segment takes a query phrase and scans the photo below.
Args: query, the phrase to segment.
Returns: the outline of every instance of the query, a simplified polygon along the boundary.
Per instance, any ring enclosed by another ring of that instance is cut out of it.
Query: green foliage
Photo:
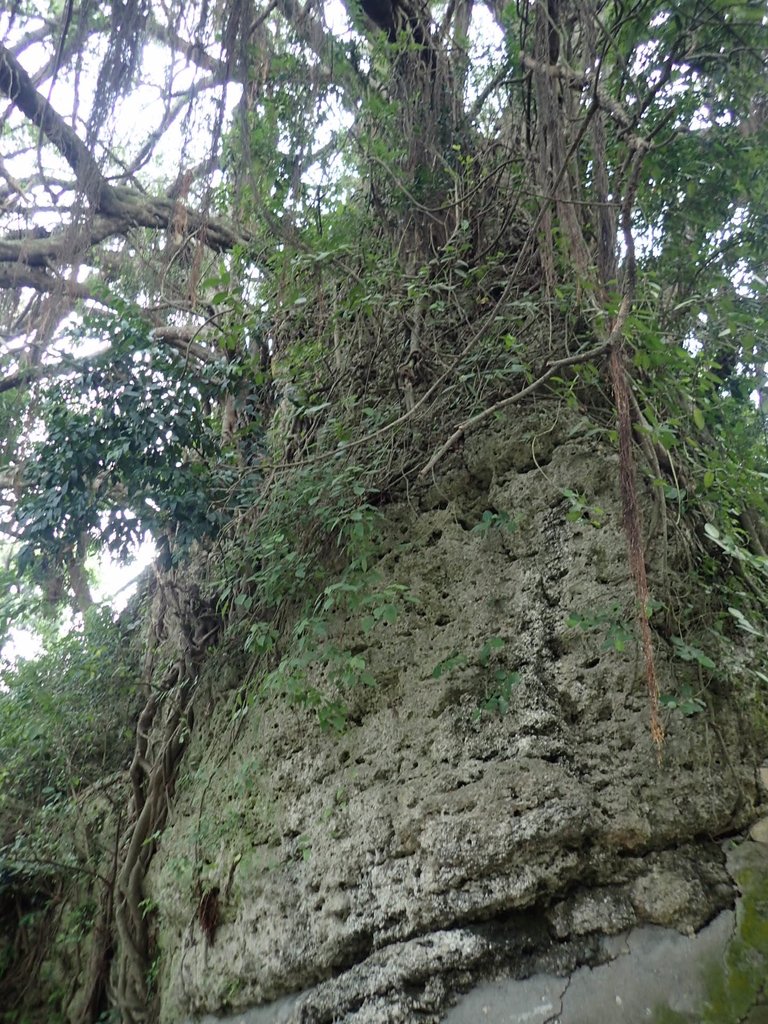
[[[484,697],[480,705],[473,713],[473,719],[478,720],[484,713],[505,715],[509,709],[509,705],[512,692],[520,680],[519,673],[509,671],[502,667],[493,667],[492,660],[494,653],[503,650],[505,643],[501,637],[491,636],[484,642],[477,656],[478,664],[486,671],[484,675]]]
[[[697,695],[690,684],[683,683],[674,695],[666,694],[660,695],[659,700],[660,705],[671,710],[678,710],[686,717],[691,717],[706,710],[706,703],[701,697]]]
[[[456,668],[463,667],[468,664],[468,659],[466,654],[460,652],[456,652],[437,663],[433,669],[431,674],[433,679],[439,679],[452,672]]]
[[[146,979],[148,992],[152,994],[155,990],[161,966],[161,957],[158,953],[152,960],[147,971]]]
[[[271,665],[257,691],[263,695],[279,694],[314,712],[322,728],[342,732],[346,726],[348,712],[344,694],[356,686],[372,686],[375,681],[364,656],[344,642],[345,633],[365,635],[396,622],[401,601],[411,599],[404,585],[384,582],[375,565],[379,546],[380,513],[367,499],[364,468],[355,465],[329,466],[319,465],[287,473],[280,488],[272,492],[269,503],[245,546],[240,543],[224,548],[223,573],[217,584],[222,610],[230,616],[229,642],[241,643],[244,652]],[[288,614],[293,621],[287,635],[276,624]]]
[[[34,428],[24,430],[26,404],[0,398],[7,464],[21,436],[26,465],[17,511],[18,568],[37,583],[83,542],[124,554],[145,532],[173,534],[180,545],[217,536],[214,590],[227,624],[223,655],[246,663],[252,700],[279,694],[312,711],[328,731],[346,728],[352,692],[375,684],[369,645],[395,624],[407,592],[378,573],[380,516],[372,496],[414,479],[423,451],[476,411],[489,410],[612,325],[620,305],[596,270],[600,241],[620,249],[602,213],[631,198],[640,260],[635,307],[620,341],[631,349],[638,451],[665,518],[665,538],[691,535],[699,600],[673,595],[668,603],[674,656],[699,675],[723,671],[720,644],[732,634],[753,644],[761,639],[767,559],[745,521],[747,511],[766,522],[766,423],[751,396],[766,389],[766,160],[762,53],[768,40],[761,4],[641,2],[627,16],[619,7],[580,8],[572,17],[573,68],[600,68],[590,131],[582,107],[553,102],[548,114],[519,63],[537,42],[526,12],[510,3],[499,15],[505,38],[483,63],[452,51],[427,97],[414,40],[405,32],[393,47],[376,33],[365,61],[358,59],[363,40],[341,41],[307,9],[299,17],[270,8],[247,39],[249,54],[229,48],[237,24],[202,6],[198,47],[215,37],[223,69],[251,67],[221,154],[211,147],[218,180],[213,204],[239,240],[226,256],[206,243],[229,233],[214,223],[192,233],[207,269],[192,272],[170,238],[200,194],[177,189],[179,216],[155,247],[166,262],[159,284],[125,266],[148,233],[127,238],[118,293],[137,296],[199,333],[205,357],[195,363],[157,345],[131,308],[85,321],[81,338],[103,337],[110,348],[35,388]],[[125,754],[126,705],[108,699],[128,662],[106,623],[88,621],[81,632],[49,639],[43,657],[16,667],[0,700],[4,780],[15,800],[51,807]],[[476,717],[506,714],[520,677],[505,664],[503,638],[491,635],[473,652],[454,651],[432,670],[435,681],[461,670],[478,683]],[[549,398],[605,422],[609,405],[602,370],[596,363],[548,378]],[[275,421],[269,486],[262,477],[266,444],[255,389],[267,389],[269,356],[277,378],[290,386],[294,434],[280,439]],[[625,609],[574,611],[567,625],[604,635],[604,649],[624,652],[634,634]],[[366,446],[362,436],[400,417],[405,368],[417,397],[439,385],[420,414]],[[574,485],[563,490],[568,520],[602,527],[606,513]],[[221,442],[221,397],[237,398],[242,445]],[[7,574],[3,617],[35,613]],[[479,538],[517,523],[489,507],[472,529]],[[685,686],[666,705],[689,715],[705,706],[699,692]],[[573,272],[565,210],[581,232],[586,265]],[[643,157],[636,196],[626,193],[631,139]],[[448,5],[442,36],[464,35]],[[586,41],[597,35],[608,59],[590,57]],[[559,156],[543,138],[544,127],[563,143]],[[549,150],[561,168],[536,164]],[[108,174],[121,172],[107,153]]]
[[[352,562],[362,572],[368,572],[375,549],[379,513],[367,500],[363,469],[358,466],[340,466],[333,464],[299,468],[287,475],[268,494],[265,507],[246,543],[224,545],[221,574],[216,584],[221,610],[227,613],[234,604],[247,613],[255,609],[274,612],[284,605],[302,601],[310,593],[314,603],[323,585],[329,583],[333,570]],[[323,598],[329,610],[334,603],[334,594],[343,587],[341,583]]]
[[[31,443],[25,453],[24,490],[16,509],[17,535],[23,542],[19,557],[20,569],[33,565],[36,560],[55,560],[74,547],[83,535],[122,556],[149,531],[157,537],[170,529],[180,547],[217,528],[219,517],[213,503],[217,487],[226,482],[224,465],[217,472],[215,427],[205,410],[227,381],[216,363],[196,375],[194,388],[185,377],[184,369],[168,350],[155,346],[143,323],[126,307],[121,316],[89,315],[78,329],[77,337],[109,340],[109,350],[74,364],[71,373],[49,381],[40,389],[42,438]]]
[[[730,557],[745,563],[751,568],[768,579],[768,558],[762,555],[758,556],[754,554],[749,550],[742,530],[734,529],[732,533],[725,533],[710,523],[704,523],[704,531],[707,537]],[[740,623],[746,623],[745,617],[739,613],[734,616],[739,619]]]
[[[483,513],[479,522],[472,528],[472,532],[483,535],[494,529],[503,529],[513,533],[517,528],[517,521],[512,519],[507,512],[497,512],[487,509]]]
[[[679,523],[683,515],[696,529],[696,597],[679,595],[671,605],[672,620],[699,635],[705,607],[713,621],[711,655],[679,638],[672,639],[675,656],[710,673],[716,666],[721,679],[745,680],[746,672],[732,673],[732,657],[726,652],[735,630],[757,640],[764,635],[759,625],[768,611],[765,586],[768,564],[760,525],[768,521],[768,450],[765,413],[749,396],[756,389],[764,389],[766,356],[753,333],[765,320],[763,287],[754,281],[735,292],[730,281],[726,297],[721,294],[719,271],[711,269],[697,281],[703,290],[673,310],[665,330],[691,331],[685,345],[671,346],[656,311],[639,310],[635,321],[637,385],[644,421],[638,426],[667,461],[670,471],[652,480]],[[752,658],[747,672],[762,679],[759,654]],[[669,700],[690,709],[690,696],[681,692]]]
[[[22,586],[19,578],[25,567],[11,568],[0,566],[0,647],[5,644],[11,628],[22,630],[29,626],[34,632],[38,624],[45,620],[51,609],[40,589]]]
[[[478,721],[484,713],[491,715],[496,714],[503,716],[508,712],[512,693],[520,681],[519,673],[507,671],[501,668],[493,670],[491,686],[486,687],[486,695],[480,705],[473,713],[473,718]]]
[[[562,493],[570,506],[565,518],[569,522],[585,521],[597,529],[601,528],[605,519],[605,510],[599,506],[590,504],[585,495],[577,493],[570,489],[565,488]]]
[[[690,662],[694,662],[704,669],[713,670],[716,668],[715,662],[700,649],[683,641],[680,637],[673,637],[672,640],[674,655],[683,661]]]
[[[508,712],[512,693],[520,680],[519,673],[494,664],[495,655],[499,654],[505,648],[505,641],[500,637],[495,635],[487,638],[476,653],[472,655],[462,652],[456,652],[436,664],[431,673],[433,680],[443,678],[457,669],[474,666],[479,669],[482,678],[484,695],[473,714],[473,720],[477,721],[485,714],[503,716]]]
[[[504,641],[501,637],[493,636],[485,640],[478,653],[477,660],[481,667],[486,668],[489,666],[491,659],[493,653],[500,650],[504,647]]]
[[[364,656],[332,638],[331,631],[338,619],[357,623],[363,632],[368,632],[378,624],[392,624],[398,616],[398,603],[405,591],[404,587],[392,584],[382,587],[380,576],[373,571],[363,570],[352,561],[341,573],[340,579],[324,588],[307,617],[301,618],[293,628],[286,653],[263,682],[263,691],[282,693],[298,704],[313,709],[322,728],[342,732],[346,726],[348,712],[343,697],[344,692],[356,686],[374,686],[375,680]]]
[[[730,605],[727,610],[735,621],[737,627],[742,631],[753,636],[764,638],[765,634],[754,626],[746,617],[741,610]]]
[[[59,184],[32,186],[30,254],[51,242],[56,258],[28,264],[10,165],[10,252],[19,254],[19,281],[65,278],[91,292],[99,265],[116,292],[146,304],[149,321],[193,331],[201,359],[157,345],[132,307],[86,319],[76,341],[103,338],[110,348],[33,387],[30,401],[0,395],[3,465],[24,474],[4,484],[15,518],[21,583],[43,584],[79,545],[125,553],[146,533],[174,536],[177,547],[212,538],[213,587],[227,625],[222,657],[246,665],[248,701],[279,694],[312,711],[323,729],[344,730],[353,704],[375,681],[370,647],[395,624],[408,591],[378,573],[380,515],[373,501],[410,486],[431,447],[477,412],[494,409],[561,359],[608,335],[620,306],[597,264],[601,244],[620,250],[607,215],[630,199],[639,254],[637,295],[618,344],[630,349],[638,459],[655,493],[671,555],[690,539],[693,595],[666,595],[674,656],[702,679],[728,672],[722,650],[733,635],[757,648],[765,618],[766,555],[753,522],[768,521],[765,416],[752,397],[766,392],[767,157],[764,102],[765,5],[640,0],[634,7],[577,5],[551,34],[569,33],[575,76],[587,69],[579,104],[577,82],[552,74],[549,111],[522,64],[540,37],[524,4],[495,10],[505,38],[479,62],[458,20],[472,5],[447,5],[435,44],[454,39],[432,80],[412,37],[339,40],[312,7],[268,6],[253,26],[238,23],[240,4],[156,7],[159,19],[194,30],[186,67],[238,78],[236,114],[223,98],[210,152],[217,185],[207,196],[201,167],[188,182],[151,181],[154,207],[144,202],[153,145],[98,153],[120,203],[141,212],[126,233],[88,251],[84,227],[103,240],[104,210],[60,230],[54,209],[80,208]],[[43,824],[61,815],[66,795],[126,760],[135,654],[121,627],[89,618],[81,630],[48,637],[43,656],[9,670],[0,701],[1,820],[37,809]],[[454,651],[432,670],[436,681],[461,669],[477,686],[476,719],[507,714],[519,676],[507,666],[502,637],[491,635],[473,652]],[[548,400],[606,424],[610,403],[602,367],[595,362],[547,378]],[[604,648],[624,652],[634,632],[625,609],[572,613],[569,626],[604,635]],[[270,392],[270,358],[294,420],[290,437],[263,436]],[[38,613],[39,591],[25,597],[8,571],[0,613],[6,623]],[[606,512],[573,484],[564,490],[568,521],[602,527]],[[43,320],[33,344],[1,361],[4,376],[41,357],[38,340],[55,334]],[[687,716],[703,709],[702,693],[687,684],[664,702]],[[9,339],[34,321],[35,303],[9,304]],[[472,529],[477,538],[517,524],[489,507]],[[79,75],[99,46],[83,21],[69,37],[94,48],[73,58]],[[194,76],[187,125],[203,124],[193,93],[210,102],[206,78]],[[157,959],[122,973],[155,982]],[[569,258],[574,223],[583,243],[582,262]],[[184,105],[181,85],[166,112],[170,124]],[[84,912],[67,923],[78,939],[90,920]],[[400,414],[433,387],[418,415]],[[71,236],[76,265],[55,244]],[[309,837],[300,836],[296,856],[310,857]],[[638,157],[637,195],[626,190]]]
[[[28,816],[31,808],[55,803],[125,764],[132,746],[132,727],[137,708],[138,653],[131,642],[130,623],[115,622],[107,609],[94,609],[86,616],[83,625],[62,633],[52,625],[45,631],[43,651],[38,657],[3,666],[0,672],[0,829],[5,829],[17,814]]]
[[[632,626],[625,617],[618,603],[614,603],[608,611],[602,612],[571,612],[566,621],[567,626],[589,632],[600,630],[607,627],[606,633],[601,650],[612,650],[618,653],[622,653],[633,638]]]

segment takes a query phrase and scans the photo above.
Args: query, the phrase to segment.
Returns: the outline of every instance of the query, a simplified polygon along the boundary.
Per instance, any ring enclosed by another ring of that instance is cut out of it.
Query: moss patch
[[[760,844],[746,843],[733,854],[733,875],[740,888],[742,895],[737,908],[736,929],[721,959],[705,966],[706,994],[700,1013],[694,1017],[661,1005],[655,1010],[654,1024],[768,1024],[768,848]]]

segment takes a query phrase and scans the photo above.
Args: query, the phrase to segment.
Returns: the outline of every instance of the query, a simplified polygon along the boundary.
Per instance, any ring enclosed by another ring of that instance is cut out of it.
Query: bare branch
[[[75,173],[79,185],[94,209],[103,213],[115,215],[121,212],[121,206],[108,182],[103,177],[96,161],[86,146],[73,130],[35,88],[28,74],[8,49],[0,42],[0,89],[23,114],[37,127],[62,155]]]
[[[178,32],[169,26],[160,24],[154,16],[150,16],[146,26],[146,32],[160,42],[164,43],[177,53],[181,53],[188,61],[209,72],[221,83],[229,77],[229,71],[225,62],[210,55],[201,44],[192,42],[183,38]]]
[[[607,352],[612,343],[611,339],[585,351],[550,363],[537,379],[517,393],[498,402],[459,424],[452,435],[440,446],[421,470],[418,476],[423,477],[433,469],[437,463],[461,438],[466,432],[496,413],[512,405],[517,404],[537,390],[558,371],[567,367],[594,360]]]
[[[211,363],[218,361],[219,357],[212,351],[199,344],[195,339],[200,336],[200,329],[189,327],[163,326],[154,329],[151,336],[153,340],[163,343],[177,350],[187,358],[192,356],[202,362]]]
[[[26,386],[38,380],[64,376],[71,373],[75,373],[89,365],[91,361],[90,356],[88,360],[71,360],[53,365],[47,365],[39,364],[26,367],[0,380],[0,394]]]
[[[0,394],[24,387],[39,380],[54,378],[80,372],[91,365],[93,356],[78,360],[70,358],[62,362],[50,364],[38,364],[24,367],[0,380]],[[199,333],[199,329],[161,326],[150,332],[152,341],[165,345],[179,352],[185,359],[194,358],[201,362],[212,363],[219,359],[215,353],[194,340],[195,336]]]
[[[35,29],[31,30],[19,39],[10,49],[14,56],[18,57],[29,47],[38,43],[50,40],[55,27],[54,21],[45,21]]]
[[[173,104],[169,104],[159,124],[148,136],[123,176],[125,178],[129,178],[139,170],[150,158],[157,144],[164,134],[172,125],[184,109],[198,96],[207,89],[213,88],[220,84],[222,80],[213,76],[195,84],[189,89]]]
[[[46,229],[34,228],[20,237],[7,236],[0,239],[0,264],[4,263],[48,270],[55,265],[70,263],[77,257],[110,237],[126,235],[132,228],[142,227],[165,230],[183,213],[187,234],[195,236],[212,250],[218,252],[230,251],[234,246],[247,243],[248,238],[223,222],[209,218],[183,207],[173,199],[145,197],[126,187],[115,187],[110,189],[118,204],[119,214],[94,218],[90,223],[78,225],[75,238],[70,230],[64,229],[49,233]]]
[[[145,199],[129,189],[111,186],[104,177],[94,157],[79,137],[53,109],[33,86],[26,72],[7,49],[0,43],[0,89],[45,135],[72,167],[80,187],[96,212],[108,219],[87,230],[89,235],[88,246],[115,234],[124,234],[130,227],[167,228],[179,213],[178,203],[162,199]],[[246,239],[221,222],[211,221],[191,211],[186,211],[186,223],[190,232],[199,235],[209,247],[217,251],[226,251]],[[30,265],[44,266],[61,255],[63,250],[33,253],[20,248],[9,253],[6,243],[0,243],[0,260],[19,260]],[[71,237],[66,240],[71,247]]]

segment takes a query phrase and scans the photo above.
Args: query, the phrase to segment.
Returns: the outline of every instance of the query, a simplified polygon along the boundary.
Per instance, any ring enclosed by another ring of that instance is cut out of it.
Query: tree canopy
[[[610,339],[616,313],[643,337],[636,356],[646,374],[689,378],[689,399],[703,415],[724,396],[745,404],[764,383],[765,13],[762,3],[496,4],[300,6],[280,0],[274,4],[128,5],[16,3],[3,17],[0,88],[4,95],[1,220],[3,467],[5,531],[21,543],[20,567],[45,576],[49,590],[89,603],[81,566],[86,552],[103,543],[120,548],[146,531],[195,535],[214,529],[233,481],[214,469],[217,452],[259,447],[276,366],[310,409],[341,389],[386,421],[383,388],[351,381],[363,364],[394,374],[403,410],[435,401],[430,389],[462,345],[425,343],[424,333],[450,339],[478,322],[464,355],[504,337],[531,380],[546,364]],[[537,296],[523,331],[505,329],[503,319],[522,294]],[[553,337],[544,349],[541,319],[548,318]]]

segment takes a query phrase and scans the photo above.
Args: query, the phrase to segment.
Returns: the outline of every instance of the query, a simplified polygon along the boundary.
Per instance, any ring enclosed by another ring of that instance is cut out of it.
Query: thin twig
[[[459,424],[454,432],[437,450],[418,474],[422,477],[432,470],[437,463],[458,441],[467,431],[497,412],[521,401],[535,391],[560,369],[592,360],[607,352],[612,343],[611,339],[581,353],[555,361],[533,382],[519,392],[498,402]]]

